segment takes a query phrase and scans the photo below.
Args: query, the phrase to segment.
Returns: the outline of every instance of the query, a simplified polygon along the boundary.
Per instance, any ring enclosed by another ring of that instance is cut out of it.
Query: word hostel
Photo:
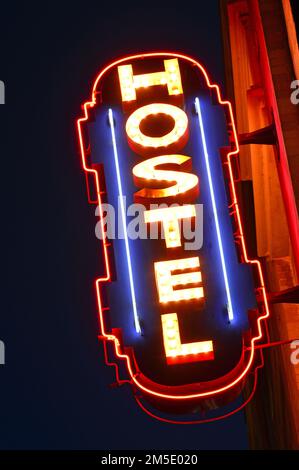
[[[169,302],[185,302],[187,309],[188,302],[202,302],[205,295],[200,268],[199,256],[187,257],[184,252],[179,223],[184,219],[195,219],[196,213],[194,201],[199,191],[199,181],[196,175],[182,170],[191,169],[192,157],[179,153],[188,142],[188,117],[183,108],[183,89],[178,59],[164,59],[164,70],[141,74],[134,74],[132,65],[119,65],[118,74],[124,113],[128,114],[125,127],[128,143],[132,150],[144,159],[133,167],[132,171],[135,186],[139,189],[134,194],[134,200],[148,206],[151,202],[171,204],[175,202],[176,206],[148,210],[144,211],[144,223],[149,224],[160,222],[163,228],[166,248],[170,251],[179,248],[181,254],[180,258],[158,261],[153,263],[158,300],[163,312],[163,305]],[[180,321],[174,307],[173,312],[161,314],[163,340],[167,364],[173,364],[205,360],[212,360],[214,356],[212,340],[205,341],[182,343],[180,337]],[[162,102],[156,102],[155,90],[159,90],[159,99],[161,95],[161,89],[166,93]],[[143,103],[145,94],[148,102]]]

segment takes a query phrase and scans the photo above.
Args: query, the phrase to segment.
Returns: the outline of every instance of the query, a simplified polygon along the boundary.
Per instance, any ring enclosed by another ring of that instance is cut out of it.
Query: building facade
[[[299,79],[299,50],[292,6],[289,0],[222,0],[221,5],[225,65],[226,71],[226,95],[233,103],[241,146],[240,157],[240,179],[239,190],[241,195],[246,232],[252,256],[257,256],[263,261],[272,313],[267,340],[270,348],[265,348],[265,362],[255,396],[246,410],[251,449],[299,449],[299,362],[299,355],[294,353],[299,335],[298,279],[299,275],[299,234],[298,223],[299,189],[299,106],[291,96]],[[285,344],[270,346],[276,342]]]

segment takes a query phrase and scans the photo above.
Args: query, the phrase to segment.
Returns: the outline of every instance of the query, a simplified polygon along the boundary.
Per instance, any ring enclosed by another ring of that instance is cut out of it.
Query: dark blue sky
[[[94,209],[87,206],[84,175],[81,170],[75,131],[75,120],[80,114],[80,104],[89,97],[92,80],[104,64],[127,53],[166,49],[180,51],[198,58],[210,71],[214,81],[223,83],[222,50],[218,1],[196,2],[201,9],[183,8],[183,2],[171,3],[164,7],[156,7],[149,3],[149,8],[124,5],[121,11],[115,2],[104,8],[100,2],[63,5],[58,3],[30,5],[14,2],[1,11],[0,48],[0,78],[6,84],[6,104],[0,107],[2,182],[2,285],[0,324],[0,338],[6,344],[6,365],[0,368],[0,449],[242,449],[248,446],[243,413],[224,421],[203,426],[173,426],[152,420],[138,408],[129,389],[110,389],[109,384],[114,381],[113,372],[103,364],[102,349],[97,340],[98,327],[93,282],[99,271],[96,241],[94,234],[95,218]]]

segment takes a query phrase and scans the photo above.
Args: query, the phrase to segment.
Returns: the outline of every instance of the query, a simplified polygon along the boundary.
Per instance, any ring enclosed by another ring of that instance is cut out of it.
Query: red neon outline
[[[257,367],[254,371],[254,377],[253,386],[249,396],[240,406],[233,410],[227,413],[217,416],[209,418],[191,421],[181,421],[162,417],[157,415],[148,409],[142,402],[140,398],[135,395],[134,397],[137,403],[144,412],[151,417],[157,419],[158,421],[165,422],[171,424],[182,424],[184,425],[205,424],[221,420],[229,417],[237,413],[247,406],[253,397],[255,393],[257,384],[257,377],[258,369],[263,367],[263,365]]]
[[[231,157],[239,153],[239,146],[235,122],[232,110],[232,106],[230,102],[222,99],[219,85],[211,83],[209,76],[201,64],[195,60],[183,54],[170,52],[155,52],[133,55],[114,61],[103,69],[97,77],[94,83],[92,93],[92,100],[84,103],[83,107],[84,113],[84,117],[77,119],[77,127],[83,168],[86,173],[90,173],[94,174],[100,210],[100,217],[103,240],[103,247],[106,270],[106,275],[95,280],[99,312],[100,327],[104,340],[113,341],[116,355],[118,358],[126,361],[127,369],[134,384],[146,393],[163,399],[178,400],[189,400],[217,395],[226,391],[232,388],[242,380],[248,372],[253,363],[255,347],[255,343],[263,337],[261,322],[270,316],[261,264],[258,260],[251,260],[248,258],[239,208],[234,181],[231,161]],[[212,391],[183,395],[174,395],[161,393],[150,389],[141,384],[138,379],[138,374],[134,374],[130,357],[126,354],[120,353],[120,344],[118,338],[114,335],[105,331],[103,312],[100,289],[100,283],[111,280],[111,276],[107,248],[108,244],[105,239],[102,213],[101,194],[98,175],[97,171],[87,166],[81,125],[88,120],[88,108],[92,108],[96,103],[96,89],[101,79],[107,71],[121,63],[131,60],[162,56],[175,57],[185,60],[197,67],[204,74],[208,88],[216,90],[219,104],[227,106],[231,120],[235,144],[236,148],[227,154],[227,160],[229,171],[232,195],[232,206],[234,206],[240,235],[239,236],[245,262],[248,264],[256,265],[258,271],[260,282],[260,287],[263,296],[265,312],[257,319],[258,335],[251,338],[250,357],[247,365],[241,374],[229,384]]]

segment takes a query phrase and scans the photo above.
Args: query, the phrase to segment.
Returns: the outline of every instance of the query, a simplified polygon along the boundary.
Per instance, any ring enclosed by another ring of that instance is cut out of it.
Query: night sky
[[[131,53],[164,49],[183,52],[199,59],[208,69],[214,81],[223,84],[224,78],[218,1],[197,2],[201,9],[183,8],[184,3],[155,7],[151,2],[148,9],[125,3],[121,12],[116,3],[106,2],[109,7],[103,7],[100,3],[81,2],[80,8],[74,1],[67,7],[57,3],[31,5],[12,2],[1,7],[0,50],[0,78],[6,85],[6,104],[0,107],[1,139],[2,267],[0,338],[6,345],[6,365],[0,367],[0,449],[243,449],[247,447],[247,440],[244,414],[240,413],[225,421],[202,426],[176,426],[155,421],[144,414],[136,404],[129,388],[110,389],[109,384],[115,380],[113,371],[104,365],[102,348],[97,339],[98,329],[96,303],[93,282],[99,272],[97,241],[93,233],[96,221],[93,207],[87,204],[84,173],[81,169],[74,121],[81,115],[80,105],[89,97],[93,80],[99,70],[112,59]]]

